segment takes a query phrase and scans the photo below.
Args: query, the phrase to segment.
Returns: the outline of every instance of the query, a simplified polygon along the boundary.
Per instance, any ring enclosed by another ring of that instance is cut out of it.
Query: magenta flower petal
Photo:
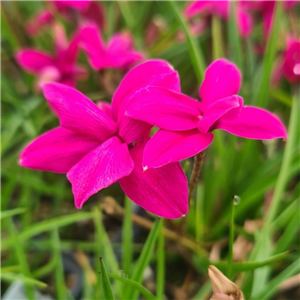
[[[104,6],[101,2],[97,1],[90,1],[90,4],[87,9],[81,14],[88,20],[95,22],[101,30],[103,30],[105,26],[105,13]]]
[[[27,23],[26,29],[29,34],[29,35],[33,36],[33,37],[37,35],[47,27],[53,23],[54,23],[55,19],[53,13],[47,10],[41,10],[36,13],[28,24]]]
[[[72,184],[72,189],[75,199],[75,206],[80,209],[90,196],[118,181],[121,178],[130,174],[133,169],[134,165],[129,153],[127,145],[123,143],[116,137],[112,137],[95,149],[89,153],[67,173],[67,178]]]
[[[66,173],[88,153],[99,145],[99,140],[67,130],[61,127],[58,127],[42,135],[28,145],[21,153],[19,164],[24,167],[44,171],[49,171],[57,173]]]
[[[59,117],[61,126],[67,129],[90,136],[93,136],[97,138],[101,141],[103,141],[115,134],[117,130],[117,124],[111,119],[94,103],[89,99],[78,91],[68,86],[56,83],[49,83],[44,85],[43,84],[43,89],[45,97]]]
[[[101,102],[97,102],[97,106],[109,117],[112,118],[112,113],[111,104],[108,104],[110,103],[103,101],[99,101]]]
[[[134,202],[150,212],[161,217],[173,219],[182,217],[186,215],[188,211],[188,200],[187,179],[179,163],[173,163],[157,169],[150,169],[144,172],[142,166],[143,144],[137,144],[129,151],[134,162],[134,169],[130,175],[119,180],[120,185],[128,197]]]
[[[110,40],[107,47],[107,60],[106,64],[113,68],[121,68],[125,69],[127,68],[136,62],[144,58],[144,55],[141,53],[133,50],[133,40],[131,35],[127,33],[120,33],[114,35]]]
[[[152,125],[168,130],[188,130],[194,128],[198,120],[200,115],[199,102],[183,94],[177,93],[164,88],[156,87],[148,87],[137,92],[131,100],[125,114],[130,117],[147,122]]]
[[[35,74],[40,72],[43,68],[54,65],[54,63],[55,63],[53,58],[47,54],[43,53],[43,52],[31,49],[26,49],[19,51],[16,56],[16,59],[20,66],[30,72],[35,73]]]
[[[85,11],[88,7],[89,6],[91,1],[90,0],[80,1],[71,1],[67,0],[69,1],[48,1],[51,2],[59,9],[62,9],[67,7],[68,8],[72,8],[76,10],[83,11]]]
[[[113,97],[112,104],[113,116],[115,121],[119,121],[123,118],[126,106],[130,98],[139,90],[146,87],[151,86],[160,86],[180,93],[180,80],[178,74],[168,62],[161,60],[151,60],[137,66],[128,72],[122,81],[115,93]]]
[[[144,139],[149,137],[152,126],[149,124],[142,121],[135,120],[131,118],[127,117],[123,117],[119,123],[119,135],[122,139],[122,140],[128,144],[139,141],[143,141]]]
[[[224,0],[222,1],[212,1],[213,3],[213,10],[217,15],[223,19],[228,19],[229,15],[229,9],[230,9],[229,5],[229,1],[228,0]]]
[[[204,107],[208,106],[215,101],[224,98],[237,94],[240,88],[241,84],[241,74],[237,67],[232,63],[226,60],[222,59],[218,59],[211,64],[207,69],[205,73],[205,77],[203,82],[200,88],[200,96],[203,102]]]
[[[212,125],[220,118],[224,115],[226,114],[233,109],[244,106],[243,105],[243,99],[239,96],[236,95],[221,99],[214,102],[209,106],[207,108],[204,112],[203,117],[198,121],[197,128],[198,128],[200,132],[207,133]]]
[[[192,17],[205,11],[212,11],[212,7],[213,5],[212,1],[194,1],[188,5],[185,10],[185,16],[188,18],[192,18]]]
[[[147,144],[145,148],[144,153],[143,166],[146,168],[155,168],[163,166],[169,163],[176,162],[186,159],[193,156],[207,148],[213,140],[213,133],[207,133],[205,134],[201,133],[196,129],[185,131],[166,131],[161,129],[153,136]]]
[[[221,118],[217,121],[215,125],[215,129],[221,129],[226,131],[237,136],[252,139],[256,139],[263,140],[279,138],[287,138],[287,133],[285,128],[283,124],[278,117],[267,111],[259,108],[248,106],[244,106],[241,110],[239,116],[235,119]]]
[[[89,62],[93,68],[97,70],[102,68],[105,66],[106,54],[106,48],[102,39],[102,37],[96,25],[95,24],[91,24],[81,28],[79,35],[80,37],[80,44],[81,46],[87,54],[89,61]]]
[[[243,38],[247,38],[251,33],[253,28],[253,22],[252,17],[244,8],[243,10],[243,6],[242,2],[238,2],[237,5],[237,23],[240,34]]]

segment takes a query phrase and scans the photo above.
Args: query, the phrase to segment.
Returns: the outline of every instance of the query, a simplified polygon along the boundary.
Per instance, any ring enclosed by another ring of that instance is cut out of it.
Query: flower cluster
[[[178,218],[186,215],[188,208],[187,180],[179,162],[200,152],[209,146],[213,139],[212,130],[221,129],[238,136],[254,139],[287,138],[285,127],[277,117],[265,110],[249,106],[244,106],[242,97],[238,96],[241,83],[241,74],[235,65],[225,60],[221,59],[212,63],[206,71],[204,80],[200,88],[201,102],[191,98],[181,92],[178,74],[167,62],[160,60],[149,60],[128,72],[114,94],[111,105],[104,103],[96,104],[75,89],[58,83],[48,83],[43,85],[43,92],[52,109],[60,119],[60,126],[39,137],[24,149],[20,157],[20,164],[25,167],[41,170],[67,174],[67,178],[71,182],[77,208],[81,208],[90,196],[118,181],[130,199],[147,210],[159,216],[167,218]],[[162,128],[150,139],[150,130],[153,125]]]

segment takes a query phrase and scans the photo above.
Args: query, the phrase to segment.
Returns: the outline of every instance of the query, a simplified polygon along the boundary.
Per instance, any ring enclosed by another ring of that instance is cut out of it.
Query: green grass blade
[[[264,226],[259,236],[256,244],[253,250],[254,255],[253,259],[263,259],[269,256],[271,252],[271,239],[273,235],[273,231],[274,229],[271,225],[274,220],[288,180],[289,176],[289,171],[291,164],[293,150],[297,142],[297,125],[299,118],[299,100],[295,98],[293,101],[290,120],[289,125],[288,138],[284,153],[282,165],[279,174],[275,187],[273,195],[266,218],[265,219]],[[264,286],[266,282],[270,272],[269,268],[265,268],[256,271],[254,275],[254,279],[252,289],[253,292],[259,292]]]
[[[157,283],[156,294],[158,299],[163,299],[164,297],[165,276],[165,239],[163,233],[163,220],[162,220],[159,227],[158,241],[157,252]]]
[[[123,220],[122,233],[122,245],[123,259],[122,264],[123,270],[127,273],[129,273],[131,268],[132,262],[132,235],[133,237],[132,228],[132,221],[131,217],[132,211],[132,203],[130,199],[126,196],[125,197],[125,212]]]
[[[47,286],[47,284],[43,282],[21,274],[16,274],[8,272],[2,272],[1,270],[1,281],[4,281],[10,283],[20,280],[20,281],[24,282],[24,284],[32,286],[36,286],[38,288],[46,288]],[[31,299],[35,299],[33,298],[28,298]]]
[[[66,287],[64,283],[65,282],[64,275],[62,259],[60,249],[60,240],[59,233],[57,228],[55,228],[52,232],[53,248],[54,252],[57,257],[57,263],[54,272],[55,276],[55,288],[57,299],[66,299]]]
[[[255,299],[259,300],[262,299],[266,300],[271,298],[271,297],[275,295],[276,291],[278,290],[278,286],[285,280],[294,275],[300,272],[300,258],[295,261],[288,267],[264,286],[262,290],[256,293],[255,290],[251,299],[255,300]]]
[[[14,252],[20,266],[21,271],[25,277],[31,277],[31,274],[29,266],[27,260],[26,254],[18,238],[18,234],[12,219],[9,219],[8,222],[9,226],[9,230],[12,237],[13,243]],[[28,285],[25,281],[25,292],[28,299],[36,299],[35,296],[35,291],[32,285]]]
[[[108,273],[108,276],[117,280],[121,282],[126,284],[126,286],[130,286],[135,289],[139,291],[141,295],[142,295],[148,300],[160,300],[164,298],[159,298],[155,297],[152,293],[143,286],[140,284],[128,278],[126,278],[116,274]]]
[[[160,226],[160,223],[163,221],[160,219],[156,219],[155,223],[148,236],[142,251],[134,267],[131,279],[137,282],[137,283],[141,283],[143,278],[143,274],[150,261],[151,257],[152,257],[156,239],[158,235]],[[126,293],[126,297],[124,294],[124,299],[132,299],[132,300],[137,298],[137,292],[134,290],[129,290],[128,288],[128,293]]]
[[[200,85],[204,77],[205,68],[205,64],[203,56],[200,48],[197,44],[195,39],[191,36],[188,26],[182,16],[181,13],[177,7],[177,4],[173,1],[168,1],[169,4],[177,20],[181,25],[186,37],[189,48],[189,52],[192,63],[198,82]]]
[[[283,14],[282,2],[276,1],[275,9],[275,13],[273,17],[272,28],[269,35],[266,48],[264,54],[263,62],[261,72],[259,85],[257,89],[257,92],[255,101],[256,105],[266,108],[270,94],[269,84],[270,84],[271,73],[274,65],[274,61],[277,47],[278,37]]]
[[[105,300],[114,300],[114,298],[111,286],[105,266],[103,259],[100,256],[100,264],[101,280],[101,284],[103,292],[103,293]]]
[[[215,60],[219,58],[224,57],[223,43],[222,38],[222,25],[221,20],[218,16],[214,15],[213,14],[212,21],[212,40],[213,46],[212,44],[213,54],[213,60]]]
[[[236,3],[238,2],[232,1],[229,2],[230,8],[230,18],[229,18],[227,27],[228,31],[229,48],[230,58],[239,68],[242,68],[242,58],[241,43],[238,31],[237,24],[236,15],[237,17],[236,10]]]
[[[17,209],[6,210],[1,212],[1,214],[0,219],[4,219],[5,218],[14,216],[20,214],[24,213],[26,210],[26,208],[15,208]]]

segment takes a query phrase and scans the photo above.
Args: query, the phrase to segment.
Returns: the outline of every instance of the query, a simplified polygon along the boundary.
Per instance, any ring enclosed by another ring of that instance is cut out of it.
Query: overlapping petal
[[[194,128],[199,119],[200,113],[199,105],[197,101],[183,94],[174,92],[165,88],[157,87],[148,87],[136,92],[130,101],[125,114],[130,117],[147,122],[152,125],[168,130],[186,130]]]
[[[36,74],[46,67],[51,66],[53,66],[55,63],[54,59],[49,55],[40,51],[32,49],[26,49],[19,51],[16,56],[17,62],[18,60],[19,65],[28,71]]]
[[[134,162],[134,168],[130,175],[119,180],[120,185],[128,197],[134,202],[150,212],[161,217],[173,219],[182,217],[186,215],[188,211],[188,200],[187,179],[179,163],[173,163],[157,169],[150,169],[144,172],[142,166],[142,159],[144,144],[137,144],[129,151]]]
[[[99,140],[88,136],[79,134],[63,128],[62,127],[58,127],[42,135],[28,145],[21,153],[19,164],[24,167],[45,171],[49,171],[57,173],[66,173],[88,153],[99,146]]]
[[[241,108],[243,105],[243,100],[240,96],[234,95],[235,96],[230,96],[216,101],[214,102],[209,106],[207,108],[204,112],[203,116],[198,122],[197,127],[201,133],[207,133],[210,129],[210,128],[217,120],[230,111],[239,107]]]
[[[205,73],[205,77],[203,82],[200,88],[200,96],[203,102],[204,107],[207,107],[213,103],[214,101],[234,95],[238,93],[241,85],[241,74],[237,67],[232,63],[224,59],[218,59],[211,64],[207,69]]]
[[[59,116],[61,126],[67,129],[72,130],[78,133],[85,134],[89,136],[93,136],[97,138],[101,141],[103,141],[112,136],[117,132],[117,124],[103,112],[98,106],[85,96],[73,88],[57,83],[49,83],[43,85],[44,94],[53,109]]]
[[[189,158],[206,149],[210,145],[213,140],[213,133],[208,133],[204,134],[200,132],[196,129],[185,131],[168,131],[161,129],[153,136],[147,144],[145,148],[144,153],[143,166],[147,168],[155,168],[163,166],[169,163],[176,162]]]
[[[130,98],[141,89],[150,86],[158,86],[175,91],[176,92],[180,92],[180,80],[178,74],[168,62],[161,60],[151,60],[137,66],[128,72],[120,84],[113,97],[112,104],[113,116],[116,121],[120,121],[120,119],[124,116],[125,108]]]
[[[221,129],[226,131],[237,136],[252,139],[266,140],[270,139],[281,138],[287,138],[287,133],[285,128],[283,124],[278,117],[267,111],[263,109],[258,108],[249,106],[244,106],[241,110],[239,115],[236,119],[221,118],[217,121],[215,125],[215,129]]]
[[[128,176],[132,171],[134,167],[134,164],[130,156],[127,145],[123,143],[116,137],[112,137],[95,149],[89,153],[67,173],[67,178],[72,184],[72,189],[75,199],[75,204],[76,208],[81,208],[88,198],[102,189],[114,183],[124,176]]]
[[[121,120],[118,125],[119,125],[118,133],[122,140],[128,144],[139,141],[143,141],[144,139],[149,137],[152,126],[146,122],[135,120],[131,118],[124,116]]]

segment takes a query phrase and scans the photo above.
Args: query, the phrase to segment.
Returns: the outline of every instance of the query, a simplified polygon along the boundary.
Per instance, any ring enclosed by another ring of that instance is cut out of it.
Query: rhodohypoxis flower
[[[85,11],[88,7],[92,1],[88,0],[84,0],[86,1],[47,1],[52,3],[58,8],[56,9],[62,10],[68,8],[72,8],[81,11]]]
[[[195,155],[208,147],[213,140],[214,135],[211,131],[221,129],[237,136],[253,139],[263,139],[286,138],[286,131],[284,126],[278,118],[266,110],[250,106],[244,106],[242,98],[238,94],[241,83],[241,74],[235,65],[223,59],[220,59],[212,63],[205,72],[205,77],[200,89],[201,102],[180,93],[164,89],[163,87],[150,87],[139,91],[131,101],[126,111],[126,115],[136,119],[144,121],[161,128],[151,139],[145,147],[143,164],[145,168],[159,167],[171,162],[179,161]]]
[[[38,35],[40,33],[46,28],[49,26],[54,24],[55,20],[53,13],[47,9],[38,11],[27,24],[26,27],[26,29],[29,35],[34,36]]]
[[[16,58],[20,66],[29,72],[37,76],[38,87],[42,83],[53,81],[58,82],[72,86],[75,86],[75,79],[83,79],[87,74],[85,68],[76,64],[78,50],[78,36],[76,36],[68,43],[63,27],[57,24],[54,28],[54,32],[55,54],[53,55],[34,49],[23,49],[17,52]]]
[[[295,83],[300,82],[300,38],[288,37],[287,39],[287,43],[285,51],[282,54],[282,56],[278,64],[275,69],[274,74],[274,79],[275,83],[279,83],[278,82],[283,75],[290,83]]]
[[[97,1],[92,1],[86,0],[88,1],[46,1],[52,4],[52,7],[47,8],[40,11],[33,17],[27,26],[27,30],[30,35],[34,36],[42,32],[44,28],[48,27],[50,25],[54,24],[55,20],[55,15],[60,14],[64,16],[66,20],[73,20],[75,16],[77,22],[82,20],[95,22],[99,27],[99,28],[103,29],[105,24],[104,12],[104,8],[102,4]]]
[[[81,44],[82,47],[87,54],[89,58],[90,63],[94,69],[98,70],[103,69],[111,68],[116,69],[128,69],[130,66],[144,58],[143,54],[135,50],[134,51],[133,42],[131,35],[127,33],[118,33],[112,36],[106,46],[96,25],[95,24],[91,24],[82,28],[80,36]]]
[[[228,20],[230,12],[230,1],[195,1],[189,4],[186,8],[184,13],[187,18],[191,18],[199,14],[203,16],[210,17],[216,15],[222,19]],[[242,1],[238,1],[236,10],[237,16],[237,22],[239,31],[242,37],[247,37],[251,33],[252,27],[252,20],[250,16],[243,8],[241,4]]]
[[[179,163],[172,163],[161,168],[143,172],[142,165],[142,157],[145,144],[148,140],[151,126],[143,122],[134,120],[125,116],[124,112],[132,96],[140,89],[153,86],[162,87],[175,92],[180,92],[180,85],[177,73],[164,61],[154,60],[145,63],[134,68],[127,74],[114,94],[111,107],[107,104],[102,104],[98,106],[78,91],[67,86],[56,83],[43,84],[44,94],[52,109],[60,119],[60,126],[42,135],[26,147],[20,155],[20,165],[34,169],[59,173],[66,173],[68,178],[71,183],[76,207],[80,209],[90,196],[118,181],[124,191],[132,201],[156,215],[168,218],[179,218],[187,213],[188,205],[187,179]]]
[[[277,1],[241,1],[241,5],[244,11],[253,12],[254,12],[258,13],[261,17],[263,25],[264,35],[267,38],[269,34],[273,21],[275,10],[275,6]],[[291,9],[296,3],[297,5],[297,1],[282,1],[283,3],[283,8],[286,10]]]

